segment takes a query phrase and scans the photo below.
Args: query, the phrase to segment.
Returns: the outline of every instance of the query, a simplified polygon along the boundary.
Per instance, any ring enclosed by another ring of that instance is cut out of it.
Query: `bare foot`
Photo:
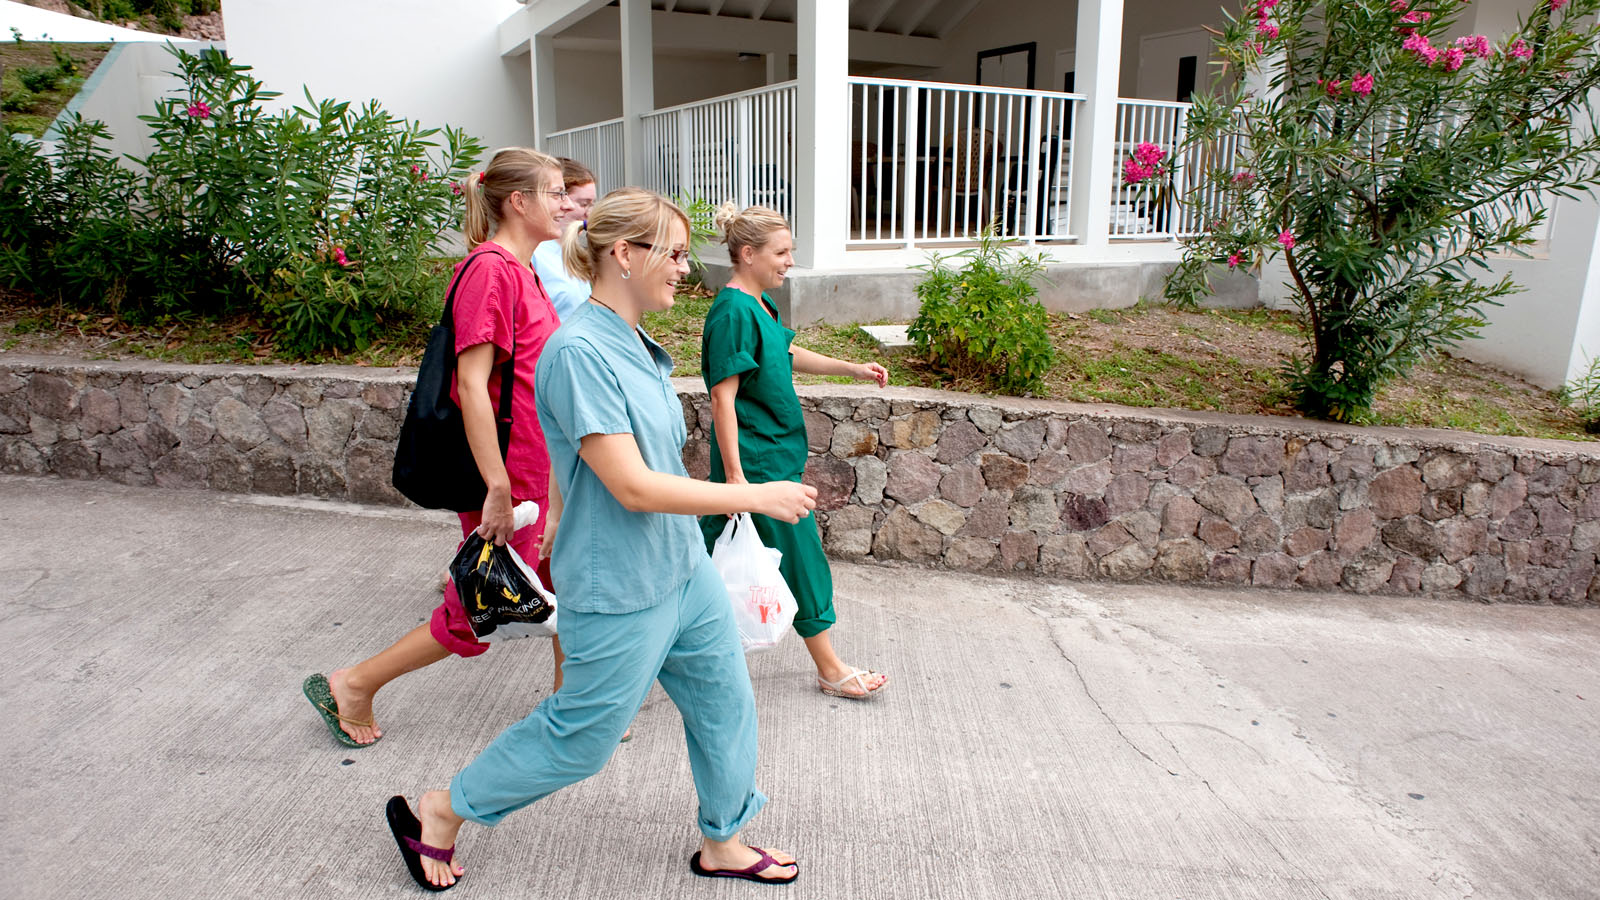
[[[703,837],[700,852],[700,866],[710,870],[741,870],[760,862],[760,853],[735,838],[728,841],[718,842]],[[763,880],[786,880],[797,874],[797,864],[795,858],[782,851],[768,849],[764,851],[778,864],[769,866],[753,874]]]
[[[458,831],[465,820],[455,814],[450,804],[450,797],[448,791],[431,791],[420,796],[418,804],[418,818],[421,824],[421,843],[438,848],[454,848]],[[442,887],[449,887],[466,871],[453,857],[449,863],[423,856],[421,862],[425,875],[431,884]]]
[[[341,719],[340,724],[343,731],[359,744],[372,744],[384,734],[373,719],[372,694],[358,692],[348,683],[348,669],[338,669],[328,674],[328,683]]]
[[[851,677],[852,673],[859,670],[841,663],[835,666],[818,667],[819,678],[838,685],[838,692],[847,696],[857,698],[865,697],[883,687],[887,681],[887,675],[881,673],[864,671],[859,678]]]

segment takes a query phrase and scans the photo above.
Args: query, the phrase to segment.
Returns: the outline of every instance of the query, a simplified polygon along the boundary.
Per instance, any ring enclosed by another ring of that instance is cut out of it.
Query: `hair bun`
[[[729,199],[716,208],[713,218],[714,227],[723,234],[723,242],[726,243],[727,235],[730,225],[739,218],[740,212],[736,203]]]

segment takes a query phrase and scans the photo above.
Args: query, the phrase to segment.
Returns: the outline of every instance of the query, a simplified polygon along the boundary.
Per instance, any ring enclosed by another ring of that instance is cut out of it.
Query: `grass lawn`
[[[81,44],[10,41],[0,45],[0,67],[4,68],[0,82],[0,101],[5,105],[0,115],[5,128],[11,132],[41,137],[58,113],[69,103],[111,48],[111,44]],[[31,90],[23,81],[28,71],[36,73],[54,73],[58,76],[54,86],[44,90]],[[61,72],[51,47],[60,48],[73,62],[76,71],[70,74]]]

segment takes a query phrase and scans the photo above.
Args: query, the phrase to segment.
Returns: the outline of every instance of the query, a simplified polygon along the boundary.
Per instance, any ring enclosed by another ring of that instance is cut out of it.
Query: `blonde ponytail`
[[[777,231],[790,230],[790,226],[780,213],[767,207],[753,206],[740,212],[732,201],[727,201],[717,209],[714,218],[715,227],[723,234],[722,242],[727,246],[731,263],[737,268],[740,264],[740,250],[746,246],[759,251],[765,245]]]
[[[504,204],[511,194],[520,191],[542,191],[547,189],[549,172],[561,173],[562,165],[556,158],[530,148],[512,147],[497,151],[483,170],[468,173],[464,187],[465,207],[463,219],[463,233],[469,248],[488,240],[500,223]]]

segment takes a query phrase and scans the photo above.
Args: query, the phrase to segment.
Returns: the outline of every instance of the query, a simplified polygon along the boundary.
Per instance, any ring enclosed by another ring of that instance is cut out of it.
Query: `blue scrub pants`
[[[699,828],[706,837],[719,841],[734,837],[768,800],[754,786],[758,731],[753,692],[724,583],[708,558],[702,557],[697,570],[678,593],[645,610],[621,614],[583,613],[560,608],[559,633],[565,657],[563,688],[540,703],[526,718],[506,729],[450,782],[451,806],[458,816],[491,827],[512,812],[601,770],[657,679],[682,715],[692,772],[699,799]]]

